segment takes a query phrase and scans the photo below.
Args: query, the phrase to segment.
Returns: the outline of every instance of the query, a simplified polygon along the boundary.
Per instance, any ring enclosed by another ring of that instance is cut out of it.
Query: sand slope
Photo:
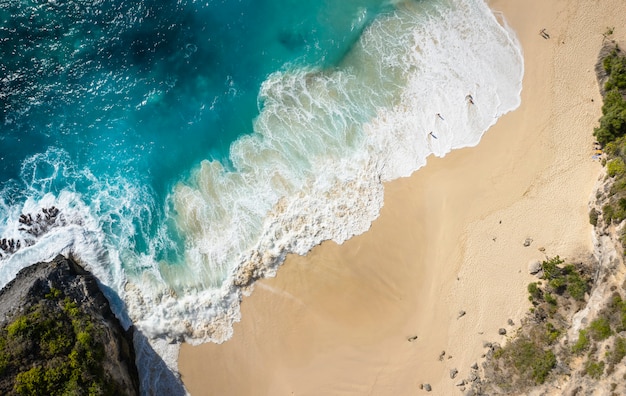
[[[558,254],[571,259],[590,253],[591,233],[586,207],[601,166],[592,160],[592,130],[600,114],[601,99],[595,79],[594,66],[607,26],[616,26],[615,38],[626,38],[626,28],[619,25],[626,11],[624,0],[498,0],[489,3],[494,10],[501,10],[522,41],[526,68],[520,109],[501,118],[476,147],[458,150],[441,159],[434,158],[412,176],[385,185],[385,207],[368,232],[339,246],[333,243],[322,244],[305,257],[290,256],[275,278],[263,280],[242,304],[242,322],[235,325],[233,338],[222,345],[182,346],[178,365],[184,382],[192,395],[421,395],[420,383],[431,383],[434,395],[458,392],[453,384],[468,375],[470,365],[481,360],[483,340],[502,341],[498,328],[513,329],[506,324],[509,317],[517,324],[528,308],[526,286],[531,279],[527,272],[528,261]],[[460,370],[456,381],[448,377],[452,367]],[[550,39],[540,37],[539,29],[546,28]],[[527,237],[533,239],[529,247],[522,245]],[[447,358],[437,359],[443,349]],[[459,310],[467,313],[458,319]]]

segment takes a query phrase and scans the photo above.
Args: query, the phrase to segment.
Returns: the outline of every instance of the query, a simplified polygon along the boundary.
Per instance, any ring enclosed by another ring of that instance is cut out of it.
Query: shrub
[[[614,88],[607,92],[602,109],[603,116],[600,119],[600,126],[594,129],[594,134],[600,144],[604,145],[622,136],[626,135],[626,104],[617,88]]]
[[[626,339],[621,337],[616,337],[615,339],[612,353],[610,355],[610,364],[619,364],[626,355]]]
[[[544,296],[546,302],[554,306],[558,305],[557,304],[557,299],[550,293],[545,293]]]
[[[590,225],[591,223],[594,227],[598,225],[597,224],[599,216],[599,212],[594,208],[593,207],[589,213],[589,217]]]
[[[590,360],[586,362],[585,367],[585,374],[586,374],[595,379],[599,379],[602,375],[604,371],[605,365],[604,361],[596,362]]]
[[[567,284],[566,289],[570,296],[576,300],[580,301],[584,301],[585,294],[588,290],[588,285],[583,279],[577,272],[571,272],[567,277]]]
[[[587,335],[587,330],[579,330],[579,336],[577,341],[572,347],[572,353],[576,354],[580,354],[586,350],[589,346],[589,339]]]
[[[626,58],[620,55],[617,46],[603,61],[604,68],[609,75],[609,79],[605,84],[605,90],[618,89],[626,89]],[[607,28],[608,35],[612,34],[614,30],[608,30]]]
[[[18,335],[24,334],[28,331],[29,325],[26,316],[20,316],[13,322],[8,325],[6,329],[9,337],[14,337]]]
[[[621,157],[617,157],[607,162],[607,172],[610,177],[619,176],[623,175],[626,171],[626,165]]]
[[[512,349],[513,357],[513,363],[520,372],[530,372],[533,380],[538,384],[544,383],[548,375],[556,364],[556,356],[549,350],[544,350],[529,340],[523,340]]]
[[[557,255],[557,256],[542,262],[543,278],[549,280],[554,278],[560,275],[560,270],[559,266],[565,262]]]
[[[530,301],[537,300],[541,300],[543,295],[543,293],[536,282],[533,282],[528,285],[529,299]]]
[[[561,335],[561,331],[554,326],[553,324],[548,322],[546,325],[546,337],[548,341],[549,344],[553,344],[559,337]]]
[[[589,329],[591,335],[593,339],[597,341],[601,341],[609,337],[612,333],[610,326],[610,323],[608,319],[604,317],[600,317],[591,322]]]
[[[613,208],[610,204],[607,204],[603,206],[603,215],[605,220],[607,224],[611,223],[612,220],[615,214],[615,212]]]

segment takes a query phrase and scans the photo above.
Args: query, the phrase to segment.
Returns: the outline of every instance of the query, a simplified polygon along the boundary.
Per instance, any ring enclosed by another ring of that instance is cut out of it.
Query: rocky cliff
[[[99,288],[96,278],[82,268],[73,260],[58,256],[52,262],[35,264],[20,271],[15,279],[0,291],[0,395],[29,395],[33,394],[50,395],[72,394],[117,395],[139,395],[139,384],[131,335],[123,329],[111,311],[107,300]]]

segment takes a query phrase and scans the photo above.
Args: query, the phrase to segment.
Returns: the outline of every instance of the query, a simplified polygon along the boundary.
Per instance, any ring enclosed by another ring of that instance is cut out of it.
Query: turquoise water
[[[478,144],[483,133],[503,114],[519,106],[523,66],[521,51],[514,33],[496,19],[483,0],[329,0],[115,1],[11,1],[0,2],[0,102],[2,106],[0,142],[0,286],[9,282],[22,267],[63,254],[75,256],[100,279],[117,315],[155,343],[184,339],[192,343],[228,340],[239,317],[239,304],[258,279],[274,275],[288,253],[304,254],[326,239],[340,243],[367,230],[383,205],[383,182],[408,175],[425,165],[428,155],[443,156],[451,150]]]
[[[279,1],[114,1],[72,1],[59,2],[11,1],[0,4],[2,66],[4,78],[0,86],[2,132],[0,136],[0,171],[6,203],[13,204],[32,196],[35,188],[38,195],[70,189],[79,193],[86,204],[91,205],[102,193],[102,184],[108,184],[118,206],[123,195],[138,202],[124,202],[124,206],[149,206],[134,223],[135,250],[145,253],[163,215],[163,204],[175,183],[186,178],[202,159],[218,159],[228,166],[229,147],[238,137],[252,132],[252,121],[259,111],[257,97],[261,83],[273,72],[305,65],[328,68],[339,62],[355,41],[364,27],[378,14],[391,8],[378,0],[361,0],[344,2],[283,0]],[[103,226],[118,234],[121,220],[113,216]],[[124,191],[124,183],[141,187],[141,193]]]

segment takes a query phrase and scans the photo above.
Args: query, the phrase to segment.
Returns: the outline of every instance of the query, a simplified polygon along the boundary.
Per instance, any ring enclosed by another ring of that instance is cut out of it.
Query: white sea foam
[[[156,229],[156,238],[148,239],[150,231],[135,226],[156,211],[149,192],[120,177],[103,183],[83,171],[54,166],[33,166],[47,162],[36,157],[23,173],[34,177],[23,182],[33,189],[33,198],[16,207],[5,203],[1,213],[5,223],[2,236],[25,239],[24,232],[19,230],[19,215],[52,206],[58,207],[66,220],[3,261],[0,282],[6,284],[24,264],[51,259],[56,253],[73,253],[115,293],[109,293],[117,314],[130,319],[142,333],[154,340],[185,340],[194,344],[209,341],[222,342],[232,335],[232,324],[239,319],[239,303],[257,279],[273,275],[288,253],[304,254],[326,239],[341,242],[368,229],[383,204],[383,182],[406,176],[424,165],[429,154],[442,156],[453,149],[477,144],[485,131],[503,114],[519,106],[523,67],[520,46],[512,31],[500,25],[483,0],[449,0],[433,2],[403,2],[393,14],[375,20],[337,69],[326,70],[292,69],[274,73],[263,83],[259,95],[260,114],[254,123],[254,133],[240,139],[231,146],[231,162],[227,167],[216,161],[204,161],[186,182],[176,185],[163,210],[165,218]],[[38,193],[46,183],[53,183],[57,173],[81,173],[75,177],[93,184],[89,207],[78,193],[66,190],[55,195]],[[156,252],[173,243],[166,227],[173,222],[184,239],[184,250],[176,263],[157,258]],[[146,249],[137,254],[134,241],[137,237],[148,240]],[[37,169],[52,173],[39,175]],[[472,94],[474,105],[466,99]]]
[[[164,278],[167,284],[149,283],[158,292],[150,293],[143,283],[127,295],[131,314],[148,336],[184,336],[189,342],[222,341],[231,335],[233,321],[239,320],[238,305],[243,293],[247,293],[256,279],[272,275],[288,253],[304,254],[324,240],[333,240],[339,243],[368,229],[383,204],[382,182],[408,175],[425,164],[428,154],[442,156],[453,149],[477,144],[485,131],[502,115],[519,105],[523,67],[519,44],[511,31],[500,24],[482,1],[450,0],[446,2],[403,3],[394,14],[378,19],[368,28],[340,66],[331,70],[294,69],[275,73],[263,83],[259,96],[260,115],[254,122],[254,134],[241,138],[231,148],[232,168],[226,169],[218,162],[204,161],[188,182],[177,185],[171,197],[174,218],[186,240],[184,266],[169,269]],[[472,95],[473,105],[466,96]]]

